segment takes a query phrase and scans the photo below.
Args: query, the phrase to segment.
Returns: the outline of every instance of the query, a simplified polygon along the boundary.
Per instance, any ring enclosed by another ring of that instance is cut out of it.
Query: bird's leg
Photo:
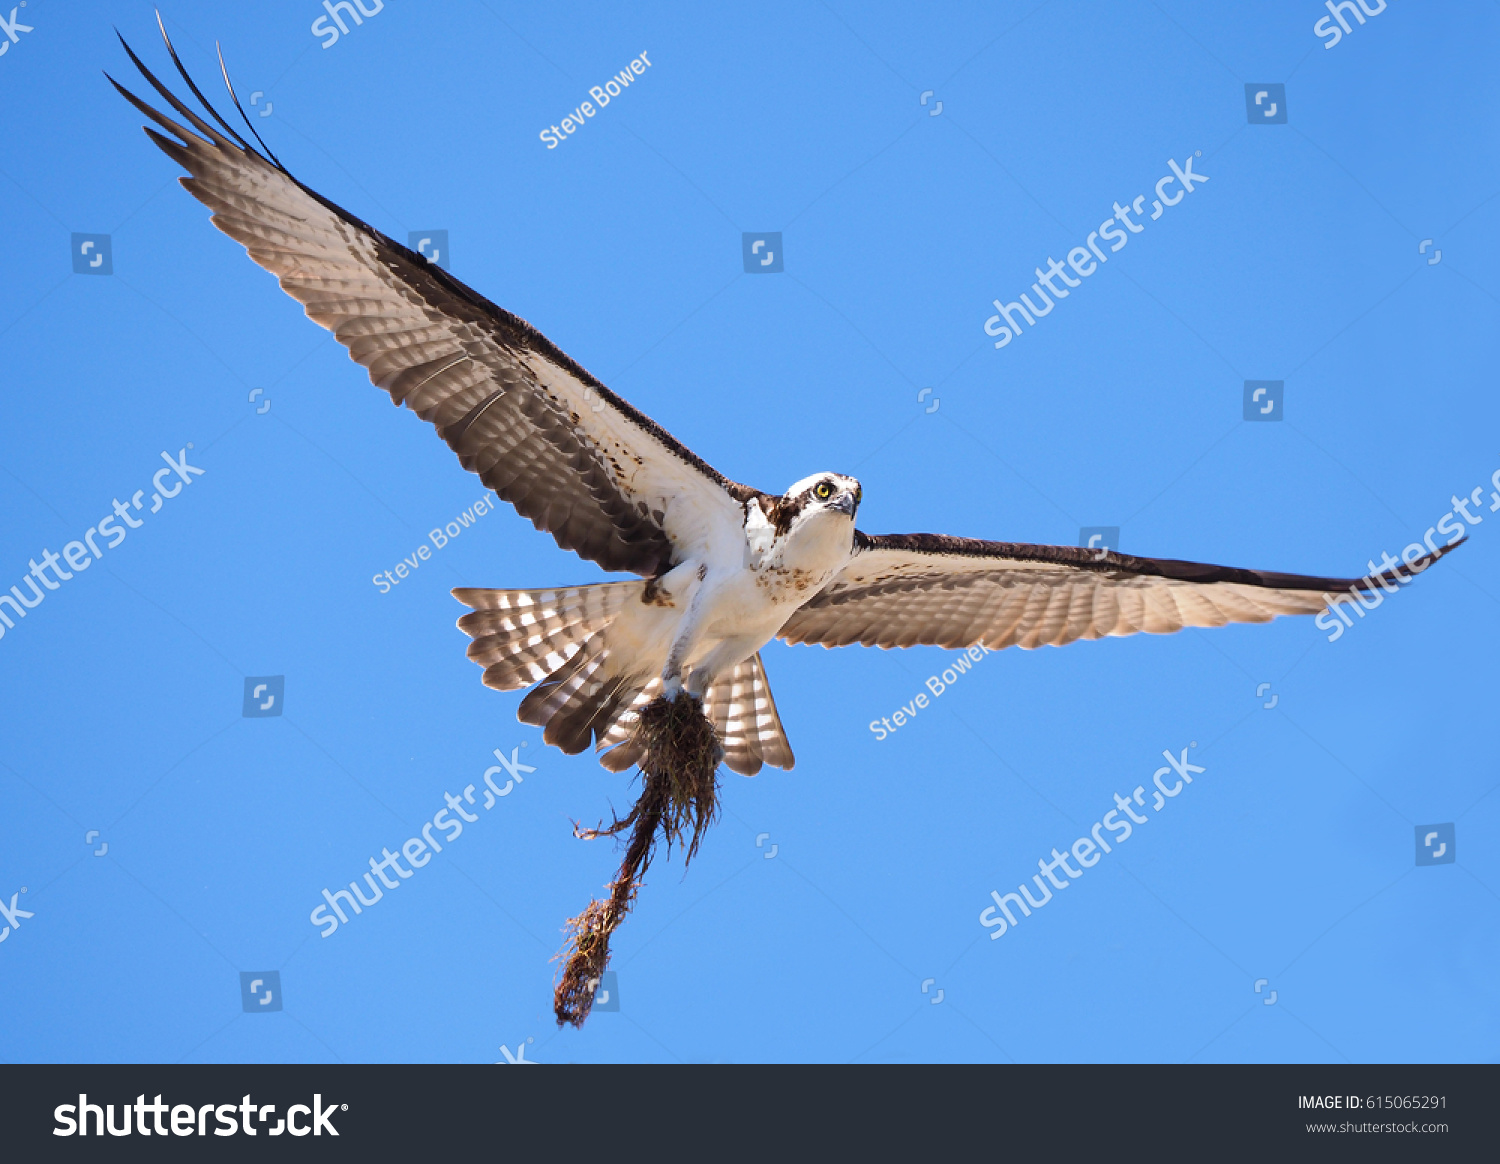
[[[684,688],[684,681],[682,661],[686,654],[686,648],[692,636],[682,635],[675,640],[661,674],[663,685],[662,696],[671,703]],[[698,674],[696,670],[687,680],[686,687],[690,695],[701,702],[702,691],[693,689],[701,685],[694,682]]]
[[[663,697],[671,703],[684,688],[683,666],[699,636],[706,588],[700,585],[692,596],[671,645],[661,676],[663,687]],[[694,682],[696,674],[688,679],[690,694],[701,702],[703,692],[693,688],[701,685]],[[702,573],[700,568],[699,579],[701,583]]]

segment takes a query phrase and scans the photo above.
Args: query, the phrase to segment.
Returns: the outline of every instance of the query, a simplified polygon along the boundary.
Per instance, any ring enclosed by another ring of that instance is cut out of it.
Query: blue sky
[[[1500,775],[1494,733],[1500,515],[1489,510],[1497,447],[1496,135],[1496,6],[1395,1],[1328,49],[1314,32],[1322,4],[996,3],[965,5],[547,5],[392,0],[325,49],[312,0],[166,6],[167,29],[206,93],[218,94],[216,39],[260,132],[299,178],[393,236],[447,230],[453,274],[520,316],[729,476],[774,491],[823,468],[862,479],[861,527],[1075,544],[1082,526],[1117,526],[1125,552],[1342,576],[1416,541],[1478,487],[1470,544],[1332,641],[1309,619],[990,654],[886,740],[868,725],[911,702],[952,653],[769,646],[763,656],[798,765],[723,779],[723,814],[691,868],[660,860],[613,949],[620,1009],[559,1034],[549,1012],[560,926],[609,880],[619,854],[570,834],[634,798],[629,779],[547,748],[465,657],[451,586],[541,586],[600,577],[502,505],[478,518],[387,594],[371,584],[484,494],[427,426],[400,410],[206,216],[99,71],[139,88],[111,26],[168,76],[149,4],[31,1],[0,58],[7,277],[1,283],[0,588],[98,523],[186,449],[192,482],[0,637],[0,904],[27,912],[0,945],[0,1058],[11,1061],[462,1061],[633,1061],[1493,1061],[1500,1031]],[[1132,837],[997,941],[978,921],[992,890],[1010,892],[1188,744],[1202,774]],[[494,765],[496,748],[537,770],[381,902],[324,939],[308,913]],[[1011,343],[997,351],[984,322],[1113,213],[1189,159],[1206,180]],[[652,67],[555,149],[537,137],[644,51]],[[1244,381],[1283,381],[1282,421],[1243,420]],[[246,678],[284,676],[283,715],[244,716]],[[784,271],[746,274],[745,233],[780,232]],[[240,972],[278,972],[283,1009],[243,1009]],[[111,274],[73,273],[73,234],[108,235]],[[1250,124],[1245,87],[1284,86],[1285,123]],[[1451,826],[1456,861],[1418,866],[1419,826]]]

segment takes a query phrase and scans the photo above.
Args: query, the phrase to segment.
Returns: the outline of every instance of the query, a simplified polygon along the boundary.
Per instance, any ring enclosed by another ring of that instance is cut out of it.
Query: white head
[[[855,478],[837,473],[825,472],[807,477],[793,484],[779,500],[774,522],[780,532],[788,530],[814,520],[820,524],[825,520],[835,518],[851,525],[862,497],[862,487]]]
[[[800,577],[799,590],[815,583],[821,587],[829,572],[837,569],[851,553],[855,530],[854,519],[862,494],[860,483],[852,477],[827,472],[812,475],[792,485],[781,497],[759,496],[747,509],[746,532],[750,548],[761,562],[774,562],[779,570],[792,571]]]

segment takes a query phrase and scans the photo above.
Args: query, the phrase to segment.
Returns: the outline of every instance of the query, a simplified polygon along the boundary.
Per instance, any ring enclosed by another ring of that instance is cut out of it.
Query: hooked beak
[[[852,518],[856,511],[857,503],[853,494],[846,492],[830,507]]]

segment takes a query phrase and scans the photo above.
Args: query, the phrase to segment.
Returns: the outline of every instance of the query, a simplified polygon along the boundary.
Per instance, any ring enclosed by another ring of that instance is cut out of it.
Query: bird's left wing
[[[1279,615],[1316,613],[1331,602],[1394,587],[1409,579],[1396,571],[1350,579],[1303,576],[1165,559],[1140,558],[1099,549],[992,542],[927,534],[870,536],[856,531],[854,554],[839,574],[790,618],[778,635],[790,643],[815,643],[830,647],[858,643],[885,648],[930,644],[948,648],[1062,645],[1076,640],[1270,620]],[[1419,572],[1456,546],[1445,546],[1410,563],[1409,572]]]
[[[193,128],[188,128],[110,81],[136,108],[179,140],[146,129],[153,142],[189,172],[182,184],[212,211],[215,226],[244,245],[252,259],[272,273],[313,320],[331,331],[376,384],[434,426],[470,471],[561,545],[606,568],[653,576],[682,560],[682,549],[732,533],[743,524],[742,504],[756,492],[730,481],[610,391],[523,320],[501,309],[434,265],[298,182],[263,144],[258,152],[215,111],[171,52],[179,73],[217,126],[195,112],[157,80],[126,45],[126,52],[158,94]],[[235,99],[251,135],[260,137]]]

